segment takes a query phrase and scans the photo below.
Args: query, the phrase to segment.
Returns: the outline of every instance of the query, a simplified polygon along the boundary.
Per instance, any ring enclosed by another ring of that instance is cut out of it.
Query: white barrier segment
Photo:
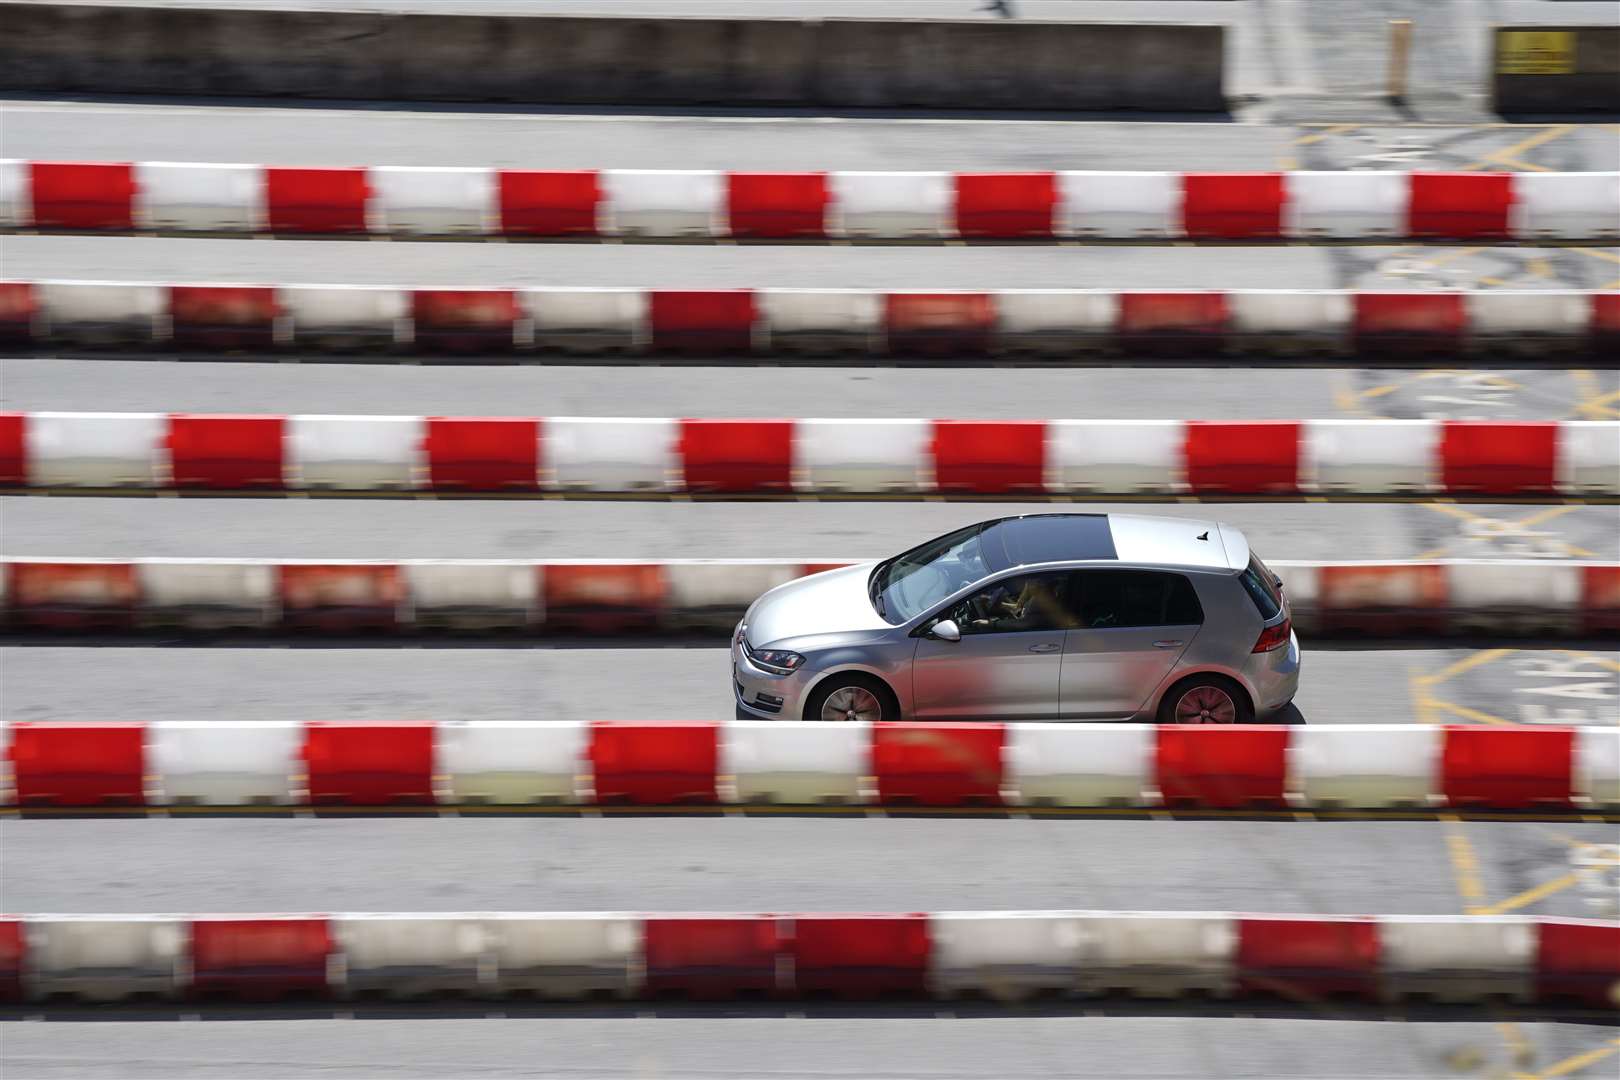
[[[679,433],[679,422],[666,418],[635,419],[567,418],[546,418],[544,430],[544,469],[554,486],[562,489],[604,491],[629,490],[672,490],[682,470],[676,450]]]
[[[1442,731],[1433,725],[1381,724],[1377,725],[1303,726],[1291,729],[1288,752],[1290,790],[1298,792],[1304,805],[1329,808],[1424,807],[1437,790]]]
[[[1056,420],[1047,422],[1046,486],[1050,491],[1096,492],[1177,491],[1185,486],[1184,450],[1185,434],[1183,422],[1170,420]]]
[[[729,630],[744,610],[762,593],[801,576],[801,564],[776,562],[747,563],[714,561],[669,563],[664,570],[669,591],[664,612],[667,621],[679,626],[718,624]]]
[[[26,455],[29,485],[39,487],[80,486],[99,487],[122,486],[155,486],[161,482],[167,426],[166,415],[155,413],[83,413],[33,412],[26,414]]]
[[[1557,434],[1556,467],[1556,485],[1561,492],[1568,494],[1620,494],[1620,421],[1577,421],[1565,420],[1559,422]]]
[[[304,737],[303,724],[292,721],[239,722],[224,720],[162,721],[147,725],[147,761],[152,773],[153,801],[167,805],[207,805],[218,806],[285,805],[297,802],[292,776],[304,770],[298,758]]]
[[[607,234],[665,237],[687,235],[725,235],[728,230],[727,185],[723,174],[714,170],[610,170],[600,171],[602,231]]]
[[[1059,235],[1099,236],[1128,238],[1178,236],[1182,234],[1183,180],[1178,172],[1109,172],[1063,171],[1056,174],[1060,204],[1054,218]]]
[[[1066,991],[1077,988],[1084,957],[1084,938],[1080,920],[1072,916],[1044,913],[1014,913],[942,912],[930,914],[930,987],[936,994],[953,995],[965,992],[982,993],[995,1000],[1017,1000],[1044,990]]]
[[[621,351],[643,347],[650,340],[649,301],[645,290],[618,288],[534,288],[519,292],[520,303],[532,322],[535,346],[566,351]]]
[[[638,990],[643,980],[643,921],[634,915],[553,913],[544,915],[512,914],[487,916],[485,923],[500,991],[528,991],[551,997],[573,998],[601,992],[627,998]]]
[[[1571,291],[1523,291],[1495,290],[1464,292],[1467,334],[1471,341],[1505,340],[1510,342],[1525,338],[1580,344],[1586,340],[1589,318],[1589,294]]]
[[[1008,787],[1014,791],[1017,803],[1027,806],[1109,806],[1140,805],[1146,800],[1145,792],[1154,785],[1155,727],[1147,724],[1033,723],[1007,725],[1005,757]]]
[[[32,205],[29,167],[27,162],[20,159],[0,158],[0,227],[11,228],[22,228],[32,224]]]
[[[186,946],[185,925],[168,916],[33,915],[26,920],[25,986],[30,997],[35,1000],[57,994],[67,994],[94,1001],[111,1001],[142,993],[171,998],[178,991]]]
[[[901,172],[840,171],[829,174],[828,181],[832,196],[828,217],[828,230],[831,235],[886,237],[924,236],[937,237],[953,233],[954,180],[949,173],[934,171]]]
[[[1302,237],[1393,237],[1406,235],[1409,198],[1408,174],[1400,172],[1366,171],[1297,171],[1285,173],[1284,235]]]
[[[377,344],[388,345],[410,339],[410,306],[408,290],[354,286],[281,286],[276,293],[287,321],[291,340],[300,344],[346,342],[362,345]]]
[[[149,625],[176,625],[211,628],[262,628],[273,624],[278,618],[275,566],[259,562],[153,560],[135,564],[140,591],[142,620]]]
[[[495,171],[489,168],[452,168],[384,166],[368,168],[368,178],[373,194],[369,205],[374,218],[372,231],[434,235],[467,234],[480,235],[498,231],[493,227],[498,218]]]
[[[1532,993],[1536,930],[1532,921],[1518,916],[1378,916],[1384,996],[1391,999],[1420,994],[1444,1001],[1467,1002],[1500,995],[1526,1001]]]
[[[287,455],[292,468],[292,487],[362,489],[415,487],[423,464],[422,447],[426,424],[421,416],[359,416],[295,415],[287,417]]]
[[[1302,487],[1308,490],[1362,492],[1420,492],[1433,490],[1438,482],[1440,424],[1433,420],[1346,419],[1305,421],[1300,457]]]
[[[133,165],[136,188],[135,221],[138,227],[154,230],[256,232],[265,229],[267,221],[264,167],[254,164],[214,164],[166,162],[138,162]]]
[[[929,490],[933,485],[931,443],[934,424],[928,420],[818,419],[795,420],[793,434],[794,483],[796,490],[874,492]]]
[[[721,747],[721,773],[731,776],[735,803],[850,804],[861,802],[863,778],[871,772],[869,722],[776,721],[734,720],[723,725]]]
[[[784,350],[814,352],[852,351],[867,352],[876,348],[883,326],[884,294],[872,291],[852,290],[769,289],[756,292],[756,298],[771,347]]]
[[[1620,173],[1610,172],[1514,173],[1514,199],[1510,212],[1509,234],[1520,239],[1547,237],[1598,239],[1620,236]]]
[[[461,561],[453,562],[416,562],[405,564],[404,570],[415,622],[421,625],[479,628],[522,628],[540,621],[541,602],[538,573],[532,564],[501,561],[477,562]]]
[[[995,345],[998,351],[1060,351],[1107,348],[1113,345],[1118,316],[1119,302],[1116,292],[1101,290],[1006,290],[995,293],[997,322]]]
[[[1447,567],[1448,593],[1452,613],[1449,619],[1453,630],[1574,632],[1581,620],[1583,572],[1578,564],[1541,561],[1472,560],[1452,562]]]
[[[1095,993],[1123,991],[1147,997],[1173,997],[1194,991],[1220,996],[1231,993],[1234,985],[1237,932],[1235,917],[1222,914],[1169,915],[1165,914],[1086,914],[1079,919],[1084,943],[1079,984],[1083,990]]]
[[[148,343],[158,335],[160,317],[165,331],[168,325],[167,288],[157,285],[93,282],[41,282],[36,287],[36,295],[44,321],[41,336],[65,336],[102,341]]]
[[[333,934],[340,947],[345,975],[342,987],[348,996],[372,992],[391,997],[410,997],[445,991],[477,991],[493,980],[493,969],[485,980],[486,933],[480,919],[470,916],[443,915],[431,916],[370,914],[332,916],[330,922]]]
[[[488,721],[440,722],[435,729],[435,758],[445,800],[456,803],[491,804],[559,804],[579,802],[578,775],[588,770],[586,759],[590,731],[588,721]]]
[[[1240,290],[1226,293],[1232,332],[1241,337],[1258,339],[1261,344],[1268,341],[1293,347],[1303,345],[1335,350],[1349,349],[1353,309],[1353,298],[1345,292],[1328,290]]]
[[[1620,805],[1620,727],[1587,726],[1576,729],[1574,784],[1576,797],[1584,797],[1598,807],[1613,808]]]

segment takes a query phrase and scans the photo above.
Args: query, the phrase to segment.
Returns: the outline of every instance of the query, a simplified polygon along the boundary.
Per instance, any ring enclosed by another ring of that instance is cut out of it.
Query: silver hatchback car
[[[1243,723],[1274,714],[1294,699],[1301,659],[1281,581],[1254,555],[1241,531],[1213,522],[1114,514],[1054,513],[1001,518],[963,528],[888,559],[815,574],[774,588],[755,600],[734,632],[731,652],[737,711],[741,718],[828,720],[1155,720],[1166,723]]]

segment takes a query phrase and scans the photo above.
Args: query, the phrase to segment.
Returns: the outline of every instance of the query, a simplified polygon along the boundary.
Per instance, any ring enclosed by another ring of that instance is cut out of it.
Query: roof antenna
[[[1202,541],[1207,541],[1209,538],[1209,533],[1207,530],[1197,536],[1195,540]]]

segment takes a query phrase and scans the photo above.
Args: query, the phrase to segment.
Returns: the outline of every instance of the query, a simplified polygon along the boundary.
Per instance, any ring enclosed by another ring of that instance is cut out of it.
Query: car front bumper
[[[799,720],[805,688],[804,672],[781,675],[763,670],[752,663],[742,649],[740,624],[732,636],[731,651],[732,683],[738,719]]]

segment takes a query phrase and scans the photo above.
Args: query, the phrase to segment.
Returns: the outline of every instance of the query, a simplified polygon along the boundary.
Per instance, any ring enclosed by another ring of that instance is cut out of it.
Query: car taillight
[[[1263,629],[1252,650],[1253,653],[1261,653],[1275,650],[1288,644],[1291,633],[1291,618],[1285,618],[1281,623]]]

